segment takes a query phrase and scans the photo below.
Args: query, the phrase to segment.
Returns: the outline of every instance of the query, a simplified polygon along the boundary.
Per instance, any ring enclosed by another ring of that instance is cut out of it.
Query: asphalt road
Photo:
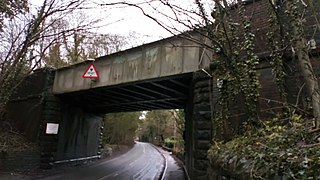
[[[106,180],[110,179],[115,180],[158,180],[164,167],[164,159],[160,153],[151,145],[147,143],[137,142],[132,149],[126,153],[116,158],[96,164],[85,167],[80,167],[70,171],[60,174],[43,178],[47,180],[61,180],[65,179],[68,180],[72,179],[83,180]]]

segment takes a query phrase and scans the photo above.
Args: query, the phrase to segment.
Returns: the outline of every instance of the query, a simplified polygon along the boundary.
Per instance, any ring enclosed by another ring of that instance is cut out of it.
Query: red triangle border
[[[85,71],[83,75],[82,74],[82,78],[99,78],[99,73],[94,65],[95,64],[90,64],[86,70]],[[85,75],[89,70],[91,66],[92,66],[97,75],[98,76],[85,76]]]

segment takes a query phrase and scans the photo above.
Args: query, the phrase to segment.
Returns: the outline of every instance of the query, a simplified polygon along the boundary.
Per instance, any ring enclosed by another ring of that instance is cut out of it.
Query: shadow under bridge
[[[71,105],[83,108],[91,112],[103,113],[124,112],[148,110],[165,109],[184,109],[188,100],[192,77],[192,73],[187,73],[172,76],[133,82],[110,86],[102,87],[80,91],[60,94],[61,99]]]

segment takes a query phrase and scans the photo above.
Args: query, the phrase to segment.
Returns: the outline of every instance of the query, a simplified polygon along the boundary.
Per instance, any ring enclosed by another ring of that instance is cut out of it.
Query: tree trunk
[[[296,54],[298,58],[298,62],[301,71],[304,78],[308,93],[311,98],[312,102],[313,113],[315,120],[315,124],[316,128],[320,128],[320,102],[319,85],[317,77],[314,72],[313,67],[310,60],[307,44],[304,33],[303,16],[301,16],[300,10],[306,8],[300,1],[296,0],[294,1],[285,1],[285,5],[287,10],[288,15],[290,16],[294,42],[294,47]]]
[[[319,85],[318,80],[314,72],[310,59],[308,52],[307,43],[303,35],[303,28],[302,23],[296,23],[294,24],[293,25],[293,32],[294,38],[296,38],[295,46],[295,50],[298,58],[298,63],[305,81],[306,86],[310,97],[311,97],[312,101],[313,114],[315,118],[315,122],[316,128],[320,128],[320,102]],[[301,20],[296,20],[299,21]]]

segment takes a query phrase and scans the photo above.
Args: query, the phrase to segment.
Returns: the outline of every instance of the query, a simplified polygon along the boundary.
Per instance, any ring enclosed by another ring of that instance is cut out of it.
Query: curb
[[[164,161],[164,167],[160,177],[159,180],[164,180],[167,169],[167,159],[166,158],[154,144],[150,143],[148,144],[150,144],[157,150],[164,159],[165,163]]]

